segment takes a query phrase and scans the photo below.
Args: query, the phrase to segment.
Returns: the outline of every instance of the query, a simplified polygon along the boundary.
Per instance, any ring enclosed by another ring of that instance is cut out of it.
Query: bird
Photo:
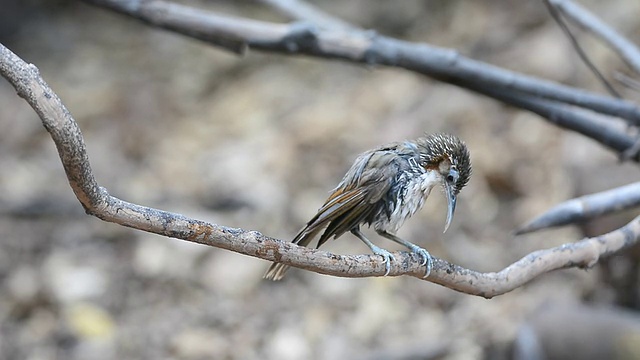
[[[323,205],[291,242],[306,247],[324,229],[317,245],[317,249],[332,237],[336,239],[349,232],[366,244],[374,254],[383,257],[386,271],[384,277],[389,274],[391,261],[395,259],[392,253],[374,244],[361,232],[361,226],[366,225],[373,228],[377,234],[404,246],[421,257],[422,267],[426,265],[425,278],[429,276],[432,266],[432,258],[427,250],[395,235],[404,222],[421,208],[435,186],[441,186],[445,194],[448,206],[447,217],[444,232],[449,228],[455,211],[458,194],[468,182],[471,174],[471,164],[469,151],[465,143],[453,135],[441,133],[423,135],[416,139],[392,143],[364,152],[358,156],[337,187],[333,189]],[[263,277],[269,280],[281,280],[290,267],[284,264],[273,262]]]

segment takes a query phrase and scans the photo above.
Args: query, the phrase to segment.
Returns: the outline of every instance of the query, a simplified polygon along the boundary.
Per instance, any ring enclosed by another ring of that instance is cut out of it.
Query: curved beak
[[[456,202],[457,198],[454,192],[454,188],[452,185],[445,181],[444,188],[445,186],[445,194],[447,198],[448,205],[448,209],[446,222],[445,227],[443,233],[447,231],[452,221],[456,206]]]

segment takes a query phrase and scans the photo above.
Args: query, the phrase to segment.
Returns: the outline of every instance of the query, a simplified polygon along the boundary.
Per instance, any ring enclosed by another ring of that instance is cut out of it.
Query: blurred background
[[[620,164],[616,155],[582,136],[560,130],[536,116],[407,71],[253,52],[239,58],[203,43],[144,25],[131,19],[75,1],[3,0],[0,16],[0,41],[28,62],[34,63],[80,124],[97,181],[119,198],[224,225],[258,231],[276,238],[290,240],[319,207],[359,153],[385,143],[414,138],[426,132],[450,132],[467,141],[475,172],[460,196],[452,228],[442,235],[446,211],[445,197],[435,191],[423,210],[406,223],[398,234],[425,247],[436,256],[477,271],[498,271],[530,252],[610,231],[634,218],[633,211],[581,225],[514,238],[513,229],[562,200],[638,181],[638,164]],[[449,359],[640,358],[638,248],[605,260],[589,271],[570,269],[547,274],[519,289],[491,300],[467,295],[412,278],[341,279],[293,269],[282,283],[260,280],[269,263],[227,251],[136,231],[87,216],[71,191],[52,142],[34,112],[5,80],[0,80],[0,359]],[[347,1],[314,1],[318,7],[360,26],[403,39],[457,49],[466,56],[510,69],[599,92],[603,90],[579,59],[540,1]],[[631,39],[640,37],[640,2],[634,0],[590,1],[581,2]],[[282,22],[288,20],[252,1],[192,1],[184,3],[224,13]],[[577,32],[593,61],[608,75],[624,65],[603,46]],[[369,253],[361,242],[347,234],[324,249],[338,253]],[[387,240],[375,238],[377,244],[396,251],[401,249]],[[639,94],[625,91],[626,98],[637,100]]]

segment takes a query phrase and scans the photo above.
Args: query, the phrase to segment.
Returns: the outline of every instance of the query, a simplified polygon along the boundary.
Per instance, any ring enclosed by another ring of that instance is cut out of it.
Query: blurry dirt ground
[[[287,240],[310,218],[359,153],[381,144],[418,136],[425,132],[452,132],[465,140],[471,150],[474,172],[468,187],[461,193],[452,228],[443,236],[446,203],[437,192],[399,234],[428,248],[436,256],[479,271],[497,271],[531,251],[572,241],[619,227],[634,214],[625,214],[581,229],[573,227],[513,238],[515,227],[562,200],[639,180],[638,165],[618,163],[615,155],[579,135],[561,131],[536,116],[406,71],[251,52],[242,59],[191,39],[152,28],[119,15],[71,1],[48,2],[9,0],[0,14],[0,41],[27,61],[35,64],[81,125],[97,181],[117,197],[229,226],[255,230]],[[624,284],[630,300],[622,301],[613,280],[630,265],[622,256],[611,259],[607,273],[600,266],[588,271],[572,269],[551,273],[513,292],[487,301],[412,278],[341,279],[295,270],[280,284],[260,280],[268,262],[221,250],[135,231],[86,216],[69,188],[53,144],[35,114],[3,79],[0,88],[0,359],[260,359],[509,358],[514,339],[541,308],[580,303],[615,309],[616,304],[637,307],[637,282]],[[384,34],[458,49],[462,54],[508,68],[597,91],[602,90],[578,59],[540,2],[496,1],[361,1],[319,1],[324,10]],[[611,2],[590,1],[585,4],[632,39],[640,37],[640,2],[628,0]],[[269,20],[285,20],[253,2],[193,2],[189,4]],[[593,59],[607,75],[623,66],[613,55],[593,41],[580,35]],[[346,235],[325,248],[336,253],[367,253],[367,249],[356,239]],[[375,242],[393,250],[400,250],[382,239]]]

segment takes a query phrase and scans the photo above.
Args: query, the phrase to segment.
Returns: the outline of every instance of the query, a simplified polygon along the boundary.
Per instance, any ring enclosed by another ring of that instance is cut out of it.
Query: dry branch
[[[40,76],[37,67],[26,63],[0,43],[0,74],[14,86],[19,96],[25,99],[37,113],[55,143],[72,189],[87,213],[109,222],[161,235],[221,248],[270,261],[278,261],[293,266],[325,274],[344,277],[362,277],[381,276],[385,271],[385,265],[380,257],[373,255],[343,256],[299,246],[265,236],[257,232],[227,227],[189,218],[182,215],[129,203],[109,195],[106,189],[99,186],[92,174],[83,138],[78,125],[59,98]],[[431,275],[427,280],[463,292],[488,298],[508,292],[551,270],[572,267],[588,267],[594,265],[600,257],[609,255],[637,243],[640,238],[640,216],[624,227],[608,234],[574,243],[531,253],[498,273],[479,273],[435,258]],[[391,267],[390,276],[409,275],[421,279],[425,271],[416,255],[404,252],[395,254],[396,260]]]
[[[412,43],[357,29],[325,29],[305,21],[281,24],[222,15],[161,0],[134,1],[130,0],[84,0],[87,2],[113,10],[161,28],[167,29],[238,52],[247,48],[277,53],[307,55],[323,58],[339,59],[361,64],[397,67],[409,70],[493,97],[490,91],[497,90],[511,93],[515,97],[529,97],[541,98],[581,107],[610,116],[619,117],[634,125],[640,125],[640,109],[635,103],[597,94],[511,71],[465,57],[453,50],[434,46],[424,43]]]
[[[613,213],[640,206],[640,183],[635,183],[594,194],[584,196],[566,201],[555,206],[541,215],[532,220],[518,229],[517,234],[522,234],[536,231],[544,229],[566,225]]]

